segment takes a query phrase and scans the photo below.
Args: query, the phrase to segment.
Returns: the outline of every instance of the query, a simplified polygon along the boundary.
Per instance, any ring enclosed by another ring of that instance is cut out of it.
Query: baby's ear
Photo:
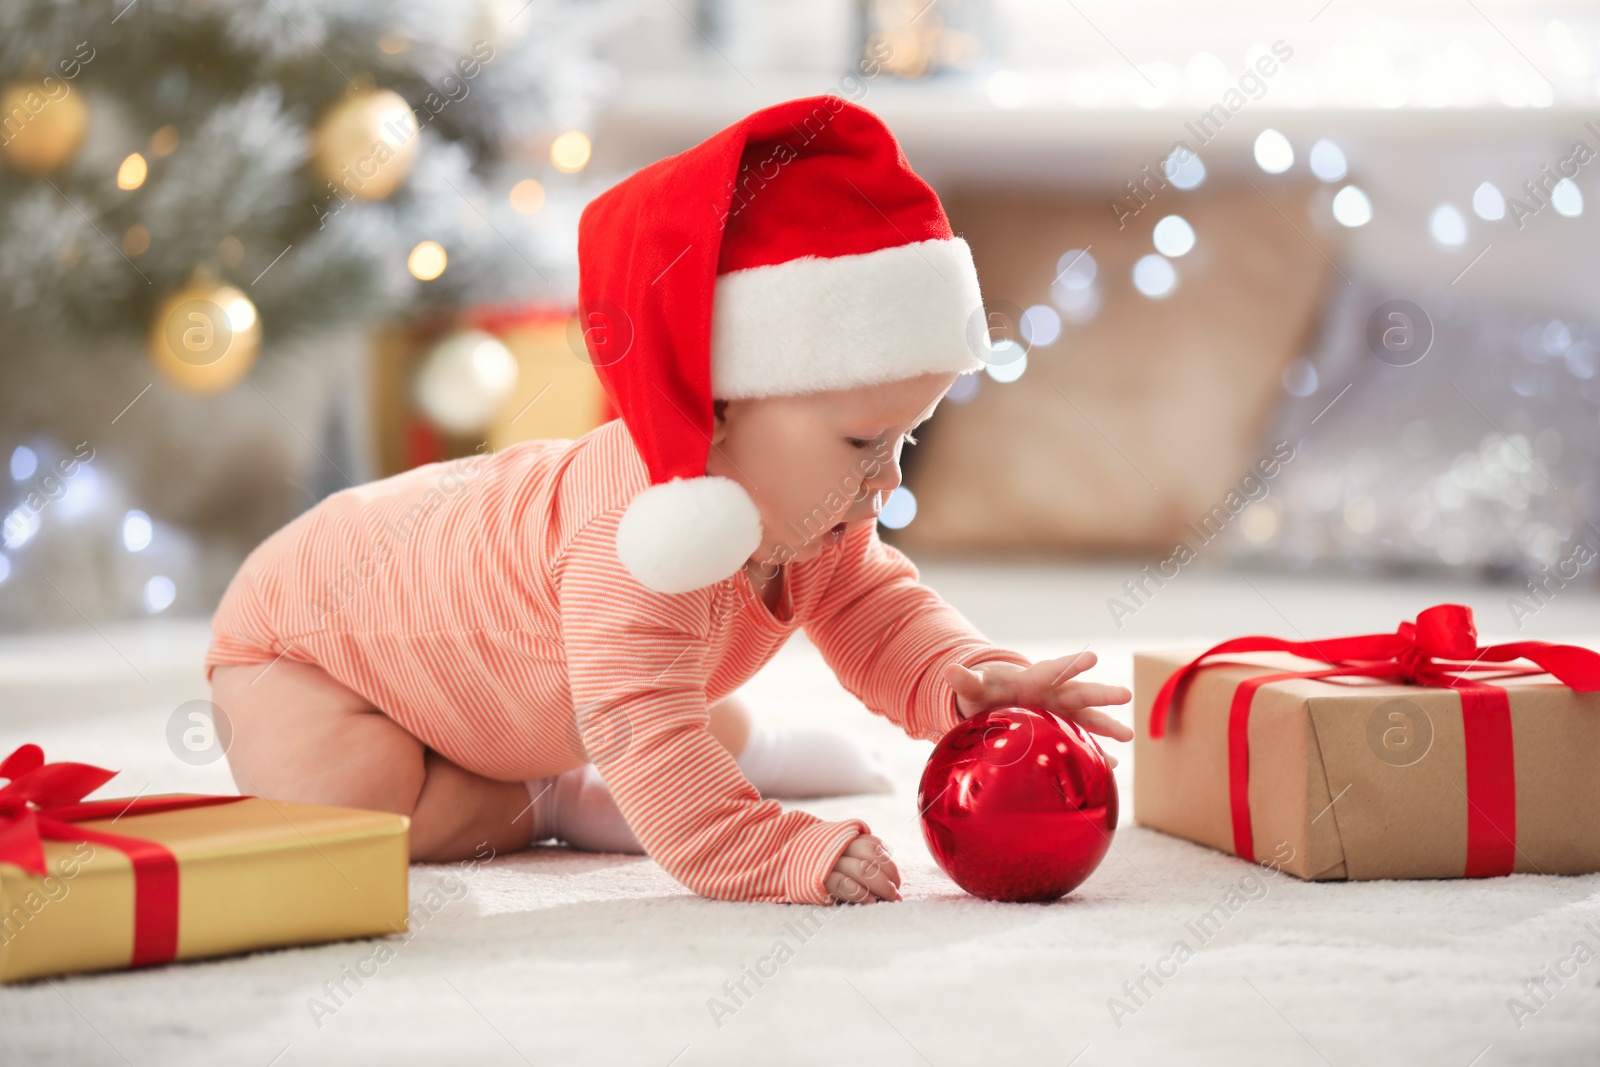
[[[728,401],[724,399],[713,399],[714,426],[712,440],[712,444],[720,444],[726,433],[726,410]]]

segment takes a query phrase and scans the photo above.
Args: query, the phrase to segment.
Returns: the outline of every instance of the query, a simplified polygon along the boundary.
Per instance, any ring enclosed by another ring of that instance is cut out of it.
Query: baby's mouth
[[[840,522],[836,528],[844,528],[848,533],[848,529],[859,523],[870,520],[875,522],[881,510],[882,498],[882,493],[878,492],[869,497],[853,502],[857,504],[865,504],[868,510],[863,514],[848,515]]]
[[[820,539],[829,544],[836,544],[842,541],[852,528],[867,521],[875,521],[877,516],[876,511],[864,515],[848,516],[824,532]]]
[[[877,516],[875,512],[870,512],[865,514],[853,515],[848,515],[825,532],[824,536],[841,538],[853,530],[865,524],[876,522]]]

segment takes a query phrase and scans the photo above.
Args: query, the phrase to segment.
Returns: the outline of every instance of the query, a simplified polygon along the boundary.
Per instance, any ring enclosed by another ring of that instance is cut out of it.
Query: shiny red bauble
[[[972,895],[998,902],[1053,901],[1077,887],[1095,870],[1108,851],[1117,822],[1119,792],[1101,748],[1080,726],[1044,710],[1013,707],[981,712],[947,732],[937,744],[922,774],[917,795],[924,837],[936,862],[955,883]]]

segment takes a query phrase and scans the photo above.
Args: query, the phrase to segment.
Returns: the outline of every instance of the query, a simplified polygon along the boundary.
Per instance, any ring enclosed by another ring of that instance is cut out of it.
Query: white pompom
[[[616,541],[618,556],[632,576],[651,589],[668,594],[686,592],[718,582],[736,573],[761,546],[762,532],[759,510],[740,483],[717,475],[687,479],[679,478],[644,489],[631,501],[618,526]]]

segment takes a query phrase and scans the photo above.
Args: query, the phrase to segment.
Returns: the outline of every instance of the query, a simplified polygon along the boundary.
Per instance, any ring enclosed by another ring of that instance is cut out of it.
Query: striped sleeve
[[[832,904],[824,880],[850,840],[871,830],[859,819],[828,822],[802,811],[784,811],[776,799],[763,799],[741,772],[733,757],[710,732],[706,683],[711,655],[709,621],[713,609],[710,589],[675,595],[657,594],[628,575],[615,554],[615,530],[623,508],[603,512],[574,536],[558,564],[561,620],[571,694],[580,738],[629,826],[648,854],[672,877],[698,895],[727,900]]]
[[[879,540],[875,524],[851,531],[840,550],[843,559],[803,629],[844,686],[876,714],[891,720],[911,737],[936,741],[963,720],[956,708],[954,691],[942,675],[952,661],[970,667],[983,662],[1007,662],[1026,667],[1033,662],[1014,650],[997,647],[985,639],[960,612],[919,581],[919,571],[903,552]]]

